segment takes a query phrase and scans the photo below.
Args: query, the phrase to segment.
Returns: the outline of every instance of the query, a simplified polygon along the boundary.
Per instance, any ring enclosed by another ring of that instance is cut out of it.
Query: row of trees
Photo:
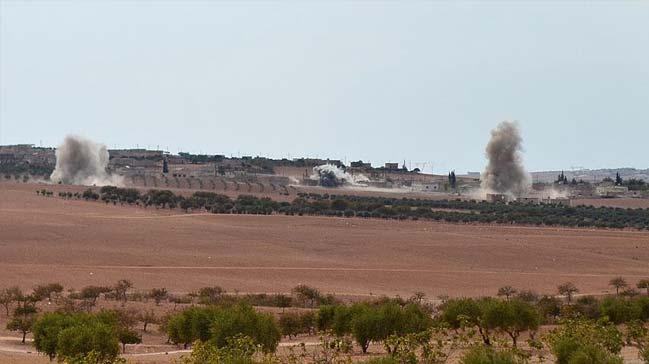
[[[234,199],[224,195],[210,192],[197,192],[188,197],[177,195],[168,190],[150,190],[144,194],[134,189],[105,186],[97,193],[90,189],[86,191],[79,197],[88,200],[100,199],[106,202],[134,204],[162,208],[181,208],[185,210],[203,210],[215,213],[258,214],[316,215],[323,216],[353,217],[395,219],[422,219],[461,223],[490,223],[583,227],[649,229],[649,209],[629,209],[583,206],[570,207],[559,204],[495,203],[469,200],[428,200],[404,198],[400,199],[392,198],[302,193],[292,202],[278,202],[268,198],[260,198],[248,195],[241,195]]]
[[[59,312],[70,313],[91,313],[100,298],[121,302],[122,308],[129,301],[152,300],[157,306],[164,302],[174,303],[174,309],[178,304],[185,305],[196,304],[207,305],[238,305],[236,304],[281,307],[316,307],[322,304],[332,304],[338,301],[330,295],[322,295],[317,289],[304,285],[300,285],[294,288],[293,295],[271,295],[263,294],[227,295],[225,290],[218,286],[204,287],[196,291],[183,295],[172,295],[164,288],[155,288],[142,292],[134,291],[132,281],[121,279],[112,286],[86,286],[77,291],[71,290],[65,295],[63,286],[58,283],[45,284],[36,286],[31,293],[27,294],[17,287],[11,287],[0,290],[0,304],[4,309],[4,313],[8,318],[7,329],[21,333],[24,344],[26,335],[33,331],[34,323],[39,313],[37,302],[47,300],[48,304],[57,304]],[[117,311],[122,322],[128,322],[130,328],[140,322],[145,333],[149,324],[157,324],[165,322],[167,318],[156,315],[153,309],[141,310],[123,308]]]
[[[233,306],[222,306],[192,307],[170,317],[164,326],[169,338],[173,343],[182,344],[185,348],[190,344],[196,341],[206,342],[218,348],[226,346],[229,339],[237,335],[244,335],[252,339],[256,345],[260,345],[264,352],[274,352],[281,338],[281,332],[274,317],[270,314],[258,313],[248,304],[241,303]]]
[[[387,302],[377,305],[366,303],[360,303],[349,306],[340,305],[332,306],[323,306],[319,309],[317,317],[317,328],[322,331],[332,331],[336,336],[352,335],[365,354],[371,342],[382,342],[392,335],[405,335],[411,333],[417,333],[427,330],[432,324],[432,319],[429,313],[423,310],[422,306],[413,303],[401,306],[394,302]]]
[[[17,287],[3,288],[0,292],[0,304],[4,307],[5,314],[8,318],[7,329],[13,331],[19,331],[22,335],[22,342],[25,343],[26,335],[31,332],[36,333],[36,324],[39,314],[38,303],[45,300],[50,304],[58,304],[58,312],[68,314],[89,313],[100,294],[104,293],[125,291],[130,285],[130,281],[122,280],[113,287],[105,287],[91,286],[85,287],[79,292],[71,292],[67,297],[63,295],[63,286],[58,283],[53,283],[35,286],[31,293],[27,294]],[[127,323],[130,330],[139,322],[143,322],[145,332],[148,324],[157,323],[159,319],[152,310],[138,311],[131,308],[111,311],[122,323]],[[120,340],[128,340],[122,343],[129,343],[132,331],[129,331],[129,335],[125,336],[125,332],[121,332]],[[120,295],[117,299],[122,299]]]
[[[87,313],[51,312],[43,314],[33,325],[34,345],[37,350],[45,354],[52,360],[57,357],[60,362],[74,362],[83,360],[89,355],[96,359],[96,363],[113,362],[119,354],[119,345],[134,344],[141,342],[141,338],[132,326],[132,320],[116,311],[105,310],[95,314]]]
[[[316,313],[291,313],[280,316],[278,325],[284,335],[295,335],[295,328],[329,333],[322,344],[329,360],[322,363],[346,362],[334,360],[341,353],[348,353],[352,350],[345,338],[353,338],[364,353],[371,343],[381,344],[388,356],[368,361],[372,363],[446,363],[456,351],[463,352],[460,362],[466,364],[527,363],[531,356],[537,356],[539,361],[545,361],[548,350],[554,357],[556,363],[565,364],[591,363],[600,364],[623,363],[619,353],[624,345],[637,346],[644,362],[649,363],[649,336],[646,324],[633,320],[621,328],[605,317],[594,320],[575,314],[561,318],[548,333],[536,333],[543,320],[543,314],[535,303],[526,302],[514,296],[508,299],[483,298],[477,299],[456,299],[447,301],[437,314],[433,314],[425,307],[412,302],[403,304],[393,300],[342,305],[323,305]],[[199,338],[194,342],[192,354],[185,363],[221,363],[224,357],[237,353],[243,355],[246,363],[254,363],[255,346],[264,347],[260,344],[269,338],[275,338],[274,333],[265,338],[246,333],[272,332],[266,329],[260,331],[253,318],[238,319],[240,330],[230,331],[232,320],[224,320],[227,324],[220,327],[204,313],[214,308],[204,308],[201,315],[189,308],[186,320],[194,322],[193,327],[210,328],[204,333],[205,341]],[[220,330],[231,332],[232,336],[216,344],[212,336]],[[263,363],[284,363],[283,358],[264,356]],[[527,332],[526,346],[521,346],[520,339]],[[296,356],[291,352],[291,358],[313,359],[304,355]],[[249,310],[247,316],[259,315]],[[509,337],[509,343],[502,341],[502,337]],[[246,343],[244,351],[240,346]],[[566,307],[576,303],[566,303]]]
[[[56,283],[37,286],[28,296],[15,287],[0,291],[0,298],[10,296],[15,309],[10,324],[29,317],[37,349],[50,357],[65,361],[94,359],[98,362],[111,362],[117,359],[120,344],[138,343],[141,339],[134,327],[139,322],[146,323],[157,322],[172,342],[188,347],[192,343],[195,353],[188,359],[207,364],[210,356],[251,355],[259,348],[264,353],[274,352],[282,335],[292,336],[318,333],[337,338],[327,342],[343,350],[347,338],[353,339],[364,353],[371,343],[382,344],[388,354],[384,362],[407,363],[423,362],[440,364],[455,350],[466,350],[462,363],[492,363],[484,358],[502,357],[517,364],[530,355],[541,355],[544,348],[551,351],[558,363],[619,363],[619,351],[624,344],[636,346],[649,362],[648,346],[649,296],[624,294],[627,282],[618,276],[609,282],[617,294],[599,298],[588,296],[576,296],[578,288],[570,282],[558,285],[557,291],[561,296],[542,296],[528,290],[518,290],[510,286],[499,288],[497,298],[469,298],[447,299],[439,306],[427,305],[421,292],[408,299],[384,299],[347,305],[340,304],[312,287],[301,285],[294,288],[292,299],[302,305],[319,309],[284,313],[277,319],[271,314],[260,313],[245,301],[230,300],[223,289],[217,286],[205,287],[186,296],[203,306],[192,306],[162,319],[155,317],[153,311],[137,312],[126,309],[104,310],[94,313],[69,308],[62,297],[63,287]],[[69,295],[78,300],[95,299],[100,295],[118,300],[126,300],[133,285],[128,280],[121,280],[111,287],[90,286]],[[56,312],[37,315],[36,303],[46,300],[62,305]],[[157,304],[172,297],[164,288],[154,288],[146,294]],[[537,330],[543,323],[557,326],[548,333],[538,334]],[[521,337],[527,337],[525,345],[521,346]],[[232,345],[239,348],[233,352]],[[240,346],[248,348],[242,352]]]

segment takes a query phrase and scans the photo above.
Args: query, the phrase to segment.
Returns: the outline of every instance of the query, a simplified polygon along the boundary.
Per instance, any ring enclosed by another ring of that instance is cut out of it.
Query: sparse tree
[[[15,308],[13,317],[7,324],[7,330],[18,331],[22,333],[22,343],[24,344],[27,333],[31,332],[32,327],[35,321],[35,316],[37,312],[35,304],[38,301],[34,295],[24,295],[20,293],[16,296],[16,301],[19,305]]]
[[[137,309],[133,308],[120,308],[122,309],[117,309],[112,312],[114,312],[120,327],[125,328],[129,330],[133,330],[137,324],[139,319],[139,313]]]
[[[506,286],[499,288],[497,295],[503,297],[501,296],[505,296],[507,301],[509,301],[510,298],[517,293],[517,290],[511,286]]]
[[[133,287],[133,283],[129,280],[123,279],[117,282],[113,289],[117,300],[122,300],[123,304],[128,300],[128,298],[127,294],[129,289]]]
[[[510,336],[514,347],[517,346],[519,336],[522,332],[530,330],[536,330],[540,323],[540,317],[538,312],[535,307],[528,303],[518,300],[493,302],[485,307],[484,320],[487,327],[491,327],[506,333]]]
[[[646,289],[647,294],[649,297],[649,279],[643,279],[639,281],[636,286],[639,289]]]
[[[619,295],[625,297],[636,297],[636,296],[640,295],[640,292],[637,290],[633,288],[626,288],[620,292]]]
[[[282,308],[282,313],[284,313],[286,307],[290,307],[292,299],[290,297],[283,294],[277,294],[275,297],[275,302],[276,306]]]
[[[204,287],[200,289],[196,295],[199,299],[199,303],[204,304],[213,304],[217,303],[222,296],[226,293],[225,289],[219,286],[214,286],[212,287]]]
[[[79,294],[79,298],[80,298],[89,304],[86,305],[89,307],[95,306],[97,300],[102,293],[106,293],[111,291],[112,289],[108,287],[96,286],[88,286],[81,289]]]
[[[567,299],[569,303],[570,303],[574,294],[579,292],[579,291],[575,285],[571,282],[567,282],[558,286],[558,290],[559,294],[565,296]]]
[[[18,287],[14,286],[9,288],[2,289],[0,292],[0,304],[4,307],[6,312],[6,316],[9,317],[11,304],[15,302],[18,298],[18,297],[22,296],[22,293]]]
[[[159,320],[155,313],[153,309],[148,309],[150,310],[145,310],[139,313],[138,315],[138,319],[142,324],[143,322],[143,331],[147,333],[147,326],[150,324],[154,324],[159,322]]]
[[[174,305],[174,310],[176,309],[179,304],[191,304],[193,300],[191,295],[171,295],[173,296],[169,296],[169,302],[173,303]]]
[[[621,288],[625,288],[629,286],[628,285],[626,281],[623,277],[616,277],[612,279],[611,279],[609,283],[609,285],[615,288],[616,290],[616,295],[619,295],[619,292]]]
[[[530,303],[534,303],[538,302],[540,298],[539,294],[531,290],[521,290],[516,294],[516,298],[522,301]]]
[[[292,336],[297,336],[300,332],[300,318],[297,313],[289,312],[290,313],[285,313],[281,315],[278,321],[279,326],[281,331],[283,335],[288,336],[290,340]]]
[[[425,293],[421,291],[416,291],[411,298],[411,301],[421,304],[426,295],[425,294]]]
[[[298,300],[303,302],[310,307],[314,307],[316,302],[320,300],[322,296],[320,292],[315,288],[303,284],[295,287],[292,291],[296,295]]]
[[[618,171],[616,174],[615,183],[615,185],[619,185],[617,186],[623,185],[623,180]]]
[[[126,344],[138,344],[142,342],[141,336],[136,333],[135,331],[129,329],[125,329],[123,328],[119,330],[118,335],[119,342],[121,343],[122,347],[122,353],[125,353],[125,350]]]
[[[40,301],[46,298],[51,301],[54,295],[57,295],[63,292],[64,287],[59,283],[50,283],[45,285],[39,285],[34,288],[33,294],[36,299]]]
[[[17,331],[22,333],[22,338],[21,343],[25,345],[26,337],[27,333],[31,332],[31,330],[35,321],[35,314],[25,314],[23,315],[17,315],[12,318],[7,324],[7,329],[13,331]]]
[[[157,305],[158,305],[164,300],[168,298],[168,293],[166,289],[167,288],[154,288],[149,292],[148,296],[154,300],[156,304]]]

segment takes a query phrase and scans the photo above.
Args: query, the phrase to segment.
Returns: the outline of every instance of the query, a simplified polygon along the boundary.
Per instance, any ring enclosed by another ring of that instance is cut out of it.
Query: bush
[[[242,335],[238,335],[229,339],[225,347],[219,348],[213,346],[208,343],[197,342],[193,348],[189,357],[183,357],[182,364],[255,364],[253,357],[257,350],[254,340],[248,337]]]
[[[87,355],[92,352],[101,360],[109,361],[115,359],[119,352],[118,330],[120,329],[115,315],[107,312],[102,312],[95,315],[80,313],[73,314],[67,313],[46,313],[36,321],[33,328],[34,344],[37,350],[49,356],[51,360],[56,357],[61,361],[70,360]]]
[[[462,364],[521,364],[525,362],[518,358],[512,351],[504,350],[497,350],[490,347],[482,346],[475,346],[468,351],[461,357],[460,362]]]
[[[518,338],[523,331],[537,330],[540,323],[540,317],[538,312],[535,307],[528,303],[516,299],[509,301],[493,301],[484,307],[483,320],[486,327],[495,329],[503,332],[511,337],[514,347],[516,347]]]
[[[85,190],[82,195],[82,198],[86,200],[97,200],[99,199],[99,195],[89,188],[90,189]]]
[[[365,363],[370,364],[401,364],[399,361],[391,356],[382,356],[384,357],[373,358],[365,362]]]
[[[279,319],[279,324],[282,334],[287,336],[290,338],[299,334],[303,334],[310,333],[313,327],[315,316],[312,312],[308,312],[301,314],[291,312],[282,314]]]
[[[610,321],[616,324],[619,324],[634,320],[639,320],[642,315],[642,308],[634,301],[624,299],[615,297],[609,297],[601,301],[599,308],[602,316],[607,316]]]
[[[370,342],[380,342],[392,335],[403,335],[425,331],[432,325],[432,317],[419,306],[414,304],[409,304],[403,307],[392,301],[387,301],[372,305],[365,303],[361,303],[350,306],[321,306],[316,319],[317,327],[321,330],[331,330],[335,335],[340,336],[351,334],[364,352],[367,350]]]
[[[444,304],[441,320],[445,322],[452,328],[457,329],[464,326],[477,327],[480,334],[485,345],[491,345],[491,336],[490,331],[494,328],[490,326],[494,323],[485,320],[486,313],[492,305],[496,303],[495,299],[488,298],[478,299],[464,298],[462,299],[450,300]]]
[[[249,305],[241,303],[234,306],[226,307],[193,307],[171,317],[166,325],[167,332],[171,341],[187,345],[197,340],[210,342],[218,348],[225,347],[228,339],[238,335],[244,335],[253,339],[256,345],[261,345],[264,352],[271,352],[275,350],[281,337],[280,331],[276,322],[271,314],[258,313]]]
[[[588,345],[579,348],[571,354],[567,363],[570,364],[622,364],[623,362],[622,358],[614,355],[596,346],[592,345]]]
[[[622,335],[616,327],[606,320],[593,321],[583,320],[565,320],[562,325],[554,329],[548,333],[547,338],[550,348],[556,359],[556,364],[568,364],[587,363],[587,358],[592,358],[594,354],[603,361],[596,363],[617,363],[616,359],[623,346],[623,340]]]

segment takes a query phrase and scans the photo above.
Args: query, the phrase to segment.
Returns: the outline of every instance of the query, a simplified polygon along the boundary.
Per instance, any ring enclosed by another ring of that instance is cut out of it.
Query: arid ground
[[[431,300],[441,295],[462,296],[492,295],[503,285],[532,289],[542,293],[555,293],[558,283],[573,281],[585,295],[609,292],[609,278],[620,275],[632,283],[649,276],[649,232],[449,224],[423,221],[395,221],[349,218],[187,214],[182,212],[56,198],[57,191],[82,191],[82,187],[2,183],[0,189],[0,288],[16,284],[27,290],[40,283],[59,282],[72,289],[89,285],[109,285],[122,278],[131,279],[139,290],[162,286],[175,293],[184,293],[206,286],[220,285],[231,292],[289,292],[292,287],[304,283],[320,288],[323,292],[354,297],[389,295],[409,296],[416,291],[424,291]],[[145,334],[144,344],[126,349],[131,363],[167,363],[181,355],[177,347],[166,345],[164,334]],[[5,316],[0,319],[0,363],[48,363],[46,357],[34,355],[32,346],[18,344],[17,333],[5,330]],[[54,197],[38,196],[35,191],[42,188],[54,190]],[[635,353],[626,353],[627,362],[637,362]],[[312,342],[318,338],[299,338]]]
[[[409,295],[416,291],[424,291],[428,297],[494,294],[498,287],[506,285],[552,293],[560,282],[573,281],[583,293],[600,294],[608,291],[607,283],[611,277],[620,275],[634,282],[649,275],[649,232],[445,224],[425,221],[404,222],[353,218],[262,216],[195,214],[149,208],[107,205],[103,203],[37,196],[35,190],[40,186],[29,184],[1,184],[0,196],[0,287],[17,284],[28,290],[34,284],[58,281],[69,287],[81,288],[86,285],[107,285],[123,278],[131,279],[137,288],[165,287],[173,292],[188,292],[207,285],[220,285],[232,292],[287,292],[297,284],[303,283],[315,286],[328,293],[351,295]],[[48,186],[55,191],[66,187]]]

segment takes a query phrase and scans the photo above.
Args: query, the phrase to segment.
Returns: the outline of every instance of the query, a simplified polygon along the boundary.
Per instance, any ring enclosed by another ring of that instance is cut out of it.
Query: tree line
[[[206,211],[225,214],[275,214],[373,218],[407,220],[417,220],[421,219],[455,223],[518,224],[525,225],[548,226],[649,229],[649,209],[631,209],[585,206],[567,206],[559,204],[529,204],[521,202],[515,202],[507,204],[470,200],[433,200],[406,198],[397,198],[301,193],[291,202],[279,202],[266,197],[259,197],[248,195],[240,195],[234,199],[218,193],[199,191],[186,198],[169,190],[159,190],[153,189],[143,193],[136,189],[105,186],[97,192],[91,188],[82,193],[60,192],[59,196],[65,198],[76,198],[88,200],[100,200],[106,203],[121,204],[133,204],[145,207],[168,208],[172,209],[180,208],[186,211]]]
[[[440,302],[426,301],[424,293],[416,293],[410,298],[381,298],[353,303],[343,303],[311,286],[301,285],[295,287],[290,296],[297,306],[309,309],[272,314],[261,312],[245,299],[228,299],[225,290],[217,286],[205,287],[185,295],[182,308],[159,318],[150,310],[138,312],[123,307],[133,297],[133,282],[121,279],[112,286],[87,286],[64,297],[62,284],[53,283],[36,286],[29,295],[14,287],[0,290],[0,301],[9,317],[10,307],[14,309],[6,327],[11,330],[33,334],[36,350],[64,363],[118,363],[126,345],[141,342],[141,335],[135,325],[156,323],[172,342],[186,348],[191,346],[192,354],[185,358],[185,363],[257,363],[289,363],[274,353],[282,336],[322,335],[325,346],[323,356],[350,355],[354,343],[366,354],[371,344],[383,347],[386,356],[376,360],[380,363],[444,363],[456,352],[462,352],[461,363],[470,364],[505,363],[525,363],[533,356],[541,357],[551,354],[559,364],[598,363],[621,363],[620,350],[627,345],[637,347],[644,362],[649,364],[649,279],[637,281],[635,290],[623,277],[615,277],[608,282],[616,293],[601,297],[578,296],[579,290],[571,281],[558,285],[556,295],[541,295],[529,290],[519,290],[510,286],[501,287],[493,297],[471,298],[439,298]],[[145,295],[157,305],[165,301],[177,303],[165,288],[152,288]],[[121,302],[123,308],[91,310],[99,296]],[[36,303],[44,300],[55,303],[58,307],[54,312],[39,313]],[[287,308],[287,302],[272,301],[273,306]],[[543,325],[551,325],[551,330],[538,330]]]

